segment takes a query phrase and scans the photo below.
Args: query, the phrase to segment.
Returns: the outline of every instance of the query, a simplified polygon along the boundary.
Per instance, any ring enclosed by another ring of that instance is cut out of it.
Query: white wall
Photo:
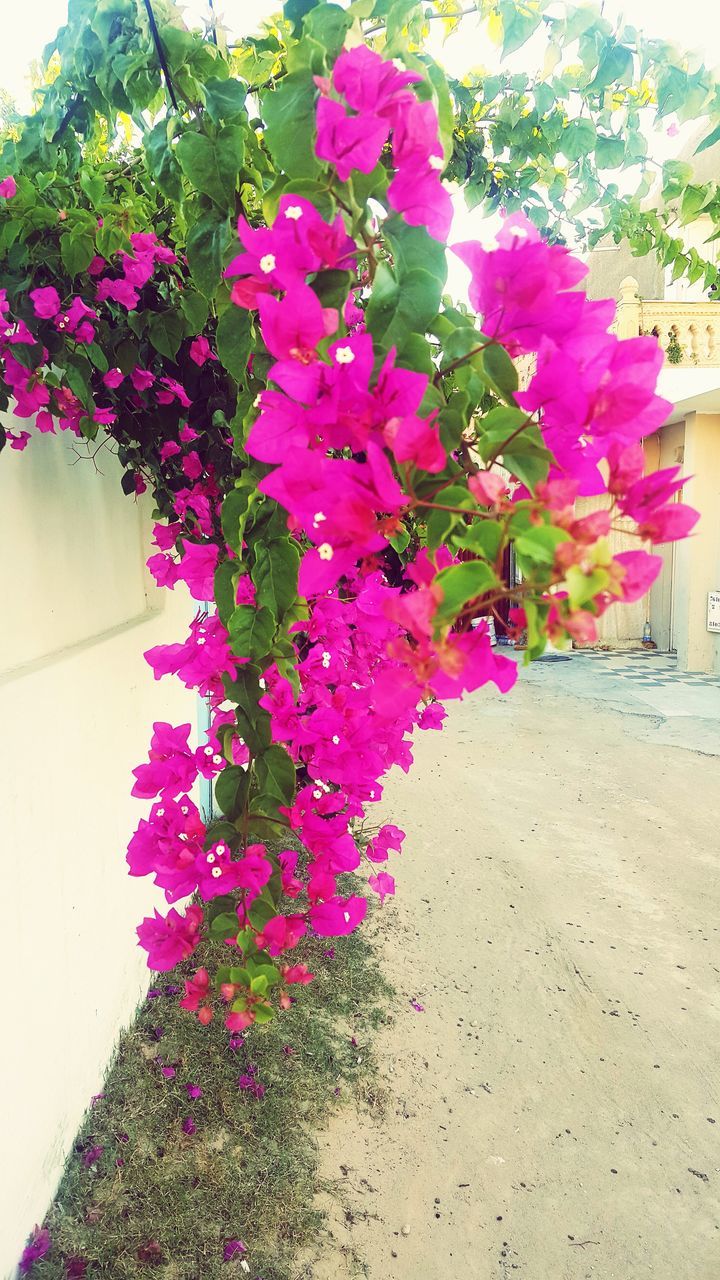
[[[3,1044],[0,1091],[3,1102],[3,1153],[0,1171],[0,1276],[11,1276],[28,1231],[44,1216],[83,1112],[99,1085],[119,1030],[130,1018],[148,980],[143,953],[135,945],[134,926],[152,905],[162,906],[161,895],[146,882],[127,878],[124,857],[127,841],[148,804],[130,798],[131,768],[145,758],[153,719],[196,722],[195,698],[170,676],[157,684],[141,655],[149,646],[182,638],[194,607],[186,595],[156,591],[144,569],[150,527],[148,502],[125,498],[119,487],[119,465],[104,449],[98,458],[101,476],[87,459],[75,465],[69,439],[35,436],[23,455],[6,449],[0,459],[0,848],[3,880]]]

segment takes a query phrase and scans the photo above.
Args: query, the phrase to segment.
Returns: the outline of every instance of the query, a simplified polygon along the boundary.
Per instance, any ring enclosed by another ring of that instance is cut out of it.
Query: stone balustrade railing
[[[665,352],[665,364],[682,367],[720,367],[720,302],[707,300],[678,302],[667,300],[647,300],[639,297],[637,280],[627,276],[621,283],[614,329],[621,338],[642,334],[655,334]]]

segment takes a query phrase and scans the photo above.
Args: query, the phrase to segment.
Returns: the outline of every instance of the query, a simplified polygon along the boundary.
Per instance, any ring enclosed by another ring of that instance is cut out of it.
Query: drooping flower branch
[[[216,972],[203,966],[187,981],[183,1004],[206,1024],[219,1007],[232,1032],[270,1019],[311,976],[290,954],[307,931],[330,937],[352,932],[366,915],[367,896],[344,879],[351,872],[382,900],[395,889],[388,856],[400,849],[404,834],[390,823],[370,831],[365,820],[391,766],[411,767],[413,731],[441,728],[444,703],[492,682],[505,693],[516,680],[516,664],[493,650],[487,619],[510,603],[535,656],[548,641],[593,640],[596,618],[614,603],[644,596],[661,562],[639,543],[683,537],[696,514],[672,500],[680,485],[676,469],[645,478],[641,439],[662,423],[669,407],[654,391],[662,354],[651,337],[620,341],[609,331],[613,304],[591,302],[578,287],[586,269],[561,246],[548,244],[523,216],[508,217],[492,250],[473,242],[451,246],[471,270],[470,311],[444,297],[451,200],[441,177],[447,149],[429,79],[360,43],[344,49],[328,37],[319,73],[315,35],[300,33],[295,70],[262,98],[263,136],[246,117],[244,87],[230,78],[209,85],[202,122],[188,109],[177,144],[153,169],[159,192],[173,191],[195,218],[186,242],[144,228],[111,238],[112,209],[80,222],[83,245],[70,281],[39,267],[31,291],[20,285],[1,301],[3,382],[16,416],[106,442],[123,458],[132,492],[151,487],[160,512],[149,568],[162,587],[183,583],[200,608],[185,639],[147,652],[155,677],[175,676],[210,703],[209,740],[191,747],[189,725],[155,724],[148,760],[136,768],[133,794],[152,803],[127,849],[131,875],[152,875],[170,908],[143,921],[137,933],[151,967],[164,971],[191,957],[206,931],[226,945]],[[313,147],[289,146],[278,122],[289,97],[311,115]],[[635,521],[639,549],[613,556],[606,536],[617,517]],[[235,256],[218,231],[235,199],[246,200],[237,226],[242,250]],[[218,816],[202,815],[191,794],[199,776],[213,780]],[[606,492],[608,509],[578,519],[575,498]],[[522,572],[521,586],[507,582],[502,565],[511,544]],[[26,180],[2,193],[30,208],[33,195]],[[514,359],[530,355],[534,371],[520,392]],[[12,430],[10,446],[24,448],[30,433]]]

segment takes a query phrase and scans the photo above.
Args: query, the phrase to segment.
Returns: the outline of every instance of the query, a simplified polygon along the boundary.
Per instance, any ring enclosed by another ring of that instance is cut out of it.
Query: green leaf
[[[222,209],[234,209],[237,179],[244,160],[244,131],[240,126],[226,125],[213,138],[197,133],[184,133],[177,144],[176,155],[183,172],[196,190],[206,195]]]
[[[187,331],[189,335],[197,335],[201,333],[207,322],[209,311],[208,301],[197,291],[190,289],[184,289],[179,296],[180,306],[185,316]]]
[[[240,383],[247,380],[247,366],[252,340],[252,325],[250,312],[231,302],[223,312],[218,323],[216,336],[217,354],[225,369]]]
[[[686,188],[681,203],[681,225],[693,221],[702,208],[706,201],[707,197],[707,188],[695,185],[691,185]]]
[[[150,318],[148,326],[148,335],[151,342],[158,352],[174,361],[184,334],[184,326],[182,316],[176,311],[168,310],[163,312],[153,313]]]
[[[270,798],[275,804],[288,805],[292,803],[295,789],[296,771],[294,762],[284,747],[274,744],[255,760],[256,775],[261,794],[259,801],[261,805],[263,798]],[[253,802],[258,805],[258,798]]]
[[[83,169],[80,174],[79,180],[81,188],[91,204],[96,207],[106,192],[106,183],[100,175],[93,175],[90,171]]]
[[[493,457],[502,452],[502,447],[512,434],[528,421],[528,414],[518,408],[501,406],[493,409],[477,423],[478,441],[478,450],[483,461],[487,462]]]
[[[518,377],[517,368],[503,346],[493,343],[480,352],[480,363],[483,377],[491,387],[505,402],[514,406],[514,393],[518,388]]]
[[[187,256],[191,274],[198,289],[207,299],[214,297],[221,278],[223,257],[230,235],[230,226],[228,217],[221,217],[217,210],[208,210],[200,215],[188,232],[187,243]]]
[[[631,50],[611,39],[606,45],[600,58],[596,74],[588,88],[588,92],[598,92],[617,82],[625,84],[630,82],[633,72],[633,56]]]
[[[212,78],[205,82],[206,108],[208,114],[216,125],[222,120],[230,121],[245,116],[245,107],[247,95],[247,86],[239,80],[231,78],[226,79]]]
[[[235,819],[242,813],[246,802],[249,788],[249,773],[238,765],[227,765],[215,781],[215,795],[219,808],[228,818]]]
[[[490,565],[481,560],[476,560],[453,565],[443,570],[436,576],[435,583],[442,590],[443,598],[435,614],[437,623],[448,623],[456,618],[466,603],[486,593],[497,582],[496,575]]]
[[[297,584],[300,555],[296,544],[287,538],[276,539],[256,544],[255,555],[255,562],[252,569],[252,579],[257,589],[257,602],[259,606],[266,606],[276,618],[280,619],[283,615],[297,600]]]
[[[171,200],[179,205],[183,202],[183,192],[180,169],[170,137],[175,133],[177,126],[175,120],[162,119],[144,135],[143,142],[150,171],[160,191]]]
[[[561,133],[558,144],[560,151],[570,160],[577,160],[591,152],[596,144],[596,131],[595,126],[590,120],[576,119],[570,121]]]
[[[595,156],[598,169],[611,169],[621,166],[625,158],[625,143],[622,137],[598,134],[596,145]]]
[[[337,5],[329,3],[313,7],[304,19],[303,34],[309,36],[323,46],[332,61],[337,58],[343,46],[346,34],[352,23],[352,17]]]
[[[265,122],[265,141],[277,166],[291,176],[314,178],[318,172],[319,165],[314,152],[316,101],[316,90],[310,71],[302,70],[286,75],[274,89],[265,93],[262,99],[262,109]]]
[[[224,498],[221,511],[221,525],[224,538],[233,551],[239,554],[243,542],[245,522],[255,488],[241,482],[239,486],[231,490]]]
[[[514,539],[514,543],[516,551],[520,557],[538,565],[553,565],[556,549],[559,544],[569,539],[569,533],[552,525],[539,525],[528,529]]]
[[[86,270],[95,253],[95,245],[92,237],[87,234],[71,234],[62,235],[60,246],[61,256],[64,265],[69,274],[73,277]]]
[[[718,124],[699,144],[695,151],[696,155],[715,145],[718,142],[720,142],[720,124]]]
[[[272,614],[268,608],[257,609],[248,605],[242,605],[235,609],[229,620],[228,628],[232,647],[237,656],[249,658],[261,658],[266,656],[271,649],[276,625]]]
[[[579,565],[573,565],[567,570],[565,582],[567,587],[570,604],[573,609],[580,608],[600,592],[606,589],[609,583],[609,577],[606,571],[602,569],[595,569],[586,574]]]
[[[235,681],[225,678],[223,682],[228,698],[236,704],[236,713],[239,732],[251,752],[256,755],[262,753],[270,744],[271,738],[269,713],[257,703],[263,692],[259,684],[260,670],[252,664],[241,666]]]
[[[463,517],[459,513],[431,509],[427,519],[427,545],[432,551],[447,541],[453,529],[462,521]],[[442,491],[443,506],[458,507],[469,510],[477,510],[477,505],[465,486],[454,485]]]
[[[539,7],[519,3],[515,0],[501,0],[499,10],[502,18],[504,35],[502,49],[503,56],[507,56],[514,52],[527,42],[530,37],[537,29],[542,19]]]
[[[228,912],[223,912],[211,919],[210,928],[210,936],[215,939],[220,940],[230,937],[235,938],[238,931],[238,920],[236,915]]]

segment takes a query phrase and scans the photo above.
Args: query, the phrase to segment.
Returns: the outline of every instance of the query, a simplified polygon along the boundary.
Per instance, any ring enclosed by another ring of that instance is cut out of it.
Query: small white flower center
[[[259,263],[261,271],[265,274],[269,274],[276,269],[276,259],[274,255],[270,254],[266,254],[261,258]]]
[[[429,158],[429,164],[432,169],[439,171],[443,170],[445,166],[443,158],[441,156],[431,155]]]
[[[216,753],[213,757],[213,762],[215,765],[219,765],[223,763],[223,757]]]
[[[319,789],[315,789],[312,794],[314,799],[318,800],[322,798],[323,792]]]
[[[299,220],[302,216],[303,212],[301,207],[297,206],[289,206],[285,211],[285,218],[295,221]]]
[[[209,864],[213,864],[215,861],[215,854],[211,852],[207,854],[206,861]]]
[[[313,527],[316,527],[322,523],[326,521],[327,517],[323,512],[317,512],[314,516],[313,523]]]
[[[353,362],[356,356],[350,347],[341,347],[336,350],[335,355],[336,362],[339,364],[349,364]]]
[[[333,735],[332,739],[332,743],[335,745],[339,745],[340,741],[340,739],[338,735]]]
[[[226,851],[226,847],[219,843],[216,847],[215,852],[217,856],[223,856]]]
[[[323,543],[318,548],[318,553],[322,561],[330,561],[333,557],[334,554],[333,549],[329,543]]]
[[[329,668],[331,661],[331,656],[329,652],[325,651],[322,655],[322,665],[325,669]]]
[[[209,757],[209,756],[213,756],[213,748],[209,746],[204,749],[204,754]]]
[[[221,868],[216,866],[217,867],[212,868],[211,872],[211,876],[215,878],[221,877],[223,873]]]
[[[164,808],[158,808],[156,812],[156,816],[160,817],[164,816],[165,811]]]
[[[199,637],[196,642],[198,646],[203,646],[206,642],[204,637]]]

